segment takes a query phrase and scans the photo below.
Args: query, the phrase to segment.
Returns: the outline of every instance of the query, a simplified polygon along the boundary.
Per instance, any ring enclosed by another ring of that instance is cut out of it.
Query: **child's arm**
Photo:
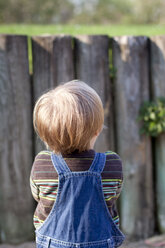
[[[40,198],[39,197],[39,190],[37,186],[34,182],[32,178],[32,174],[30,177],[30,186],[32,195],[34,199],[35,199],[38,203]]]
[[[32,167],[30,177],[30,186],[32,195],[34,199],[35,199],[38,203],[40,199],[40,189],[39,185],[41,184],[37,181],[41,181],[40,180],[38,180],[42,178],[38,178],[38,174],[35,172],[38,172],[38,168],[40,171],[39,167],[40,169],[41,164],[40,162],[45,160],[45,161],[50,159],[43,159],[42,156],[45,155],[49,155],[50,157],[50,152],[48,151],[42,151],[38,153],[35,157]]]
[[[116,205],[116,202],[119,197],[122,190],[123,182],[123,176],[122,161],[120,157],[117,153],[110,151],[108,151],[105,153],[107,156],[106,168],[105,169],[107,173],[106,172],[106,177],[109,178],[109,181],[111,185],[111,192],[108,192],[107,193],[111,193],[112,195],[113,196],[109,195],[109,197],[106,196],[106,192],[106,188],[104,189],[105,195],[106,201],[107,205],[113,220],[118,227],[119,227],[119,217]],[[103,185],[104,187],[104,182]]]
[[[40,199],[39,194],[39,188],[34,181],[34,175],[35,161],[37,156],[36,156],[31,170],[30,179],[30,186],[32,195],[34,199],[35,199],[38,203]]]

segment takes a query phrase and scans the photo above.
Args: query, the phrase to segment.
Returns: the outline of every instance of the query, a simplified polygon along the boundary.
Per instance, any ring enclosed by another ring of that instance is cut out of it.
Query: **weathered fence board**
[[[32,216],[33,212],[33,203],[29,185],[29,180],[32,161],[32,127],[31,123],[32,119],[31,112],[31,94],[28,64],[27,41],[27,37],[24,36],[0,35],[0,116],[1,120],[0,131],[0,238],[1,242],[19,243],[32,238],[33,234]]]
[[[85,35],[79,35],[81,36],[76,36],[75,41],[75,54],[76,78],[77,78],[87,83],[95,89],[102,99],[105,111],[105,124],[107,128],[103,130],[102,134],[99,137],[97,141],[95,146],[96,150],[101,152],[105,151],[109,149],[114,150],[114,145],[113,116],[112,99],[110,96],[110,87],[109,62],[109,37],[102,35],[93,35],[89,36]]]
[[[151,38],[151,70],[152,92],[152,96],[154,100],[158,97],[165,97],[165,36],[156,36]],[[159,231],[163,233],[165,232],[165,179],[164,181],[165,175],[165,134],[161,134],[158,138],[156,138],[155,148],[156,162],[155,160],[156,172],[156,192],[157,208],[157,212]]]
[[[66,82],[74,79],[74,71],[73,56],[72,41],[72,37],[66,36],[60,35],[62,36],[36,36],[32,37],[32,41],[33,63],[33,81],[34,101],[43,93],[49,89],[54,87],[63,82]],[[39,138],[35,138],[35,152],[36,154],[43,149],[45,149],[44,145],[40,142]]]
[[[122,37],[115,37],[113,43],[113,62],[117,71],[115,81],[115,104],[117,131],[117,150],[123,160],[124,176],[125,177],[123,191],[121,197],[121,222],[123,231],[130,236],[138,238],[144,238],[152,235],[154,230],[153,207],[153,193],[152,170],[152,160],[150,139],[144,135],[142,137],[139,133],[139,124],[137,121],[137,117],[139,113],[139,109],[143,101],[149,99],[149,77],[148,54],[148,42],[147,37],[140,37],[124,36]]]

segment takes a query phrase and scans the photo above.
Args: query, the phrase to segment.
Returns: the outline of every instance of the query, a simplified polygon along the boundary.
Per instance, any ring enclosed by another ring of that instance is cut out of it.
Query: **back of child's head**
[[[41,140],[46,144],[46,146],[56,153],[67,154],[77,150],[80,152],[90,149],[90,141],[97,133],[101,131],[104,120],[104,113],[103,106],[101,100],[96,91],[86,84],[78,80],[75,80],[61,85],[43,94],[37,101],[34,108],[33,119],[34,127]]]

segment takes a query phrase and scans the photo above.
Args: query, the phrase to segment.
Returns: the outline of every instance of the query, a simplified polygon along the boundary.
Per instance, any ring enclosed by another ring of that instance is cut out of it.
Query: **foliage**
[[[16,23],[61,24],[88,24],[92,25],[113,24],[164,24],[165,18],[164,14],[165,12],[165,0],[97,0],[92,0],[88,1],[84,0],[37,0],[33,1],[21,0],[0,0],[0,23]]]
[[[91,12],[91,8],[86,4],[82,5],[83,6],[79,15],[75,15],[74,19],[74,23],[78,22],[88,24],[86,23],[99,24],[118,23],[126,23],[127,19],[128,19],[132,12],[132,4],[130,4],[129,0],[124,0],[126,1],[120,0],[98,0],[94,2],[92,6],[93,7]]]
[[[31,1],[23,0],[0,0],[0,22],[3,23],[66,23],[72,18],[74,9],[74,4],[73,4],[68,0],[46,0],[48,1],[40,0]]]
[[[162,98],[157,98],[156,101],[149,102],[149,101],[144,102],[142,106],[141,105],[140,113],[138,119],[139,121],[140,119],[143,123],[143,125],[140,131],[142,133],[144,133],[150,136],[156,137],[160,134],[164,132],[165,132],[165,98],[161,97]]]
[[[134,23],[147,23],[145,24],[153,23],[157,24],[162,22],[163,23],[165,19],[164,17],[165,5],[165,1],[163,0],[142,0],[137,0],[135,6],[137,7],[133,8],[133,14],[131,18]]]

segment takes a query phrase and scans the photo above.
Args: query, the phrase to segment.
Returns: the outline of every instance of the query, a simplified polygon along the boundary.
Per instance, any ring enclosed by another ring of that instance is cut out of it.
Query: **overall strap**
[[[94,161],[89,169],[89,171],[96,172],[97,172],[101,173],[103,170],[105,165],[106,159],[106,155],[103,153],[97,153],[96,159]]]
[[[71,172],[71,170],[70,170],[62,156],[63,155],[57,155],[53,153],[51,155],[51,159],[54,166],[59,176],[59,174],[62,174],[66,172]]]

